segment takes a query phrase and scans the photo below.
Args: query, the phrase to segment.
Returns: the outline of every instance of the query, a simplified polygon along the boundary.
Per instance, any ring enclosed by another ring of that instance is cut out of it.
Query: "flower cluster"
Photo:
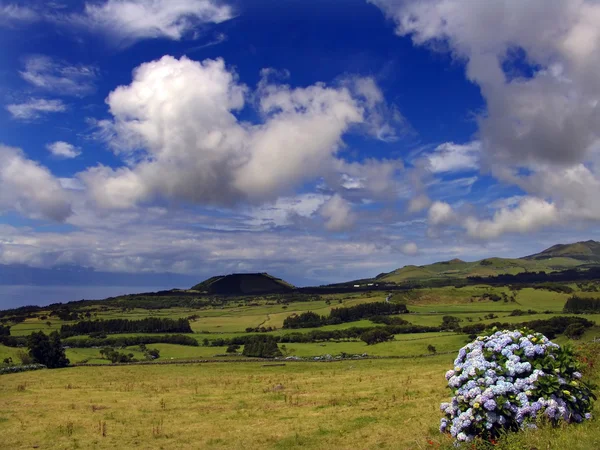
[[[454,363],[454,369],[445,373],[448,384],[453,393],[451,403],[441,403],[441,409],[446,415],[441,421],[440,431],[448,433],[459,442],[472,440],[476,437],[487,439],[497,438],[501,431],[533,427],[540,419],[556,423],[560,421],[579,422],[591,418],[592,401],[595,397],[589,386],[581,380],[581,374],[577,371],[578,365],[570,349],[562,348],[539,333],[503,330],[488,336],[481,336],[461,349]]]
[[[44,365],[40,364],[30,364],[28,365],[11,366],[3,368],[0,368],[0,375],[7,374],[38,370],[44,369],[48,368]]]

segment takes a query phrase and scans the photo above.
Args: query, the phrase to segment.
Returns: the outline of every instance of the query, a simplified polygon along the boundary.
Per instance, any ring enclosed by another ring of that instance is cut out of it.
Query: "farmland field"
[[[365,360],[328,363],[288,363],[282,367],[269,363],[227,363],[157,366],[85,367],[35,372],[3,376],[0,385],[0,400],[3,406],[0,420],[4,448],[169,448],[324,449],[332,448],[353,449],[383,448],[400,449],[452,448],[446,438],[437,432],[440,417],[438,406],[448,395],[443,374],[452,364],[453,355],[401,360]],[[525,437],[527,442],[556,450],[561,442],[569,442],[569,449],[596,449],[600,439],[596,422],[562,430],[532,433]]]
[[[563,316],[600,322],[600,314],[562,314],[562,310],[569,294],[527,287],[513,291],[505,287],[480,285],[464,287],[423,288],[395,294],[391,302],[405,302],[410,313],[390,316],[390,320],[402,319],[417,327],[435,327],[392,335],[392,340],[369,345],[356,336],[303,342],[279,342],[283,356],[303,359],[254,362],[243,357],[244,344],[230,353],[226,343],[264,329],[258,336],[272,336],[281,340],[292,332],[298,336],[385,327],[383,323],[366,318],[312,328],[282,329],[285,318],[311,311],[324,318],[334,309],[385,301],[385,292],[324,295],[316,298],[280,302],[278,298],[234,298],[226,303],[200,307],[131,308],[97,305],[79,309],[90,320],[189,319],[193,346],[161,342],[146,345],[159,352],[158,364],[113,366],[100,347],[84,344],[96,336],[77,335],[63,342],[77,342],[64,350],[71,363],[96,365],[4,375],[0,379],[0,427],[5,448],[245,448],[249,449],[330,448],[450,449],[453,445],[437,431],[440,417],[438,405],[449,396],[443,375],[451,366],[456,352],[469,341],[466,333],[439,328],[449,315],[460,327],[498,322],[514,324]],[[571,429],[519,433],[519,441],[501,448],[521,449],[525,443],[541,448],[557,448],[554,443],[569,442],[569,449],[594,449],[600,435],[591,423]],[[75,325],[81,319],[63,321],[43,309],[11,325],[11,335],[21,339],[35,331],[60,331],[62,325]],[[139,361],[148,360],[145,346],[126,344],[115,349]],[[0,360],[19,361],[27,349],[0,345]],[[579,342],[589,342],[600,337],[600,326],[587,327]],[[153,333],[118,333],[107,336],[118,340],[151,337]],[[562,345],[572,341],[561,334],[554,340]],[[326,357],[332,362],[315,362]]]

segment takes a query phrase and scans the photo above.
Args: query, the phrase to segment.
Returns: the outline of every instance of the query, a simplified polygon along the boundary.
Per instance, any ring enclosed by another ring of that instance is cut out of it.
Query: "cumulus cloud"
[[[577,0],[566,2],[558,0],[536,0],[521,2],[506,0],[494,2],[447,0],[408,1],[398,0],[371,0],[397,22],[397,34],[412,37],[414,43],[420,45],[443,41],[456,57],[465,61],[468,78],[478,84],[487,103],[487,114],[479,119],[483,146],[494,159],[519,164],[541,161],[560,163],[573,163],[586,156],[592,146],[598,139],[600,82],[589,74],[597,72],[600,67],[600,4],[589,0]],[[518,72],[518,65],[531,67],[532,75]],[[507,68],[517,70],[517,76],[507,72]]]
[[[430,207],[428,213],[428,223],[433,226],[444,225],[448,225],[452,223],[456,220],[456,215],[454,211],[451,206],[445,202],[435,201]]]
[[[21,150],[0,145],[0,208],[4,210],[15,210],[29,217],[38,218],[46,218],[57,221],[63,221],[72,213],[69,199],[58,180],[44,167],[26,157]]]
[[[423,45],[439,51],[448,51],[456,59],[465,64],[467,78],[478,85],[486,104],[486,111],[478,117],[480,149],[480,166],[505,183],[517,184],[528,196],[548,199],[561,216],[599,220],[597,201],[591,194],[600,182],[598,160],[600,156],[600,83],[595,75],[600,71],[600,4],[592,0],[534,0],[523,2],[508,0],[489,2],[474,0],[368,0],[378,6],[395,22],[397,35],[412,37],[414,45]],[[463,149],[432,159],[431,170],[450,171],[458,167],[476,169],[476,155]],[[496,235],[497,231],[474,232],[475,234]],[[505,230],[504,226],[490,228],[486,225],[485,230]],[[542,225],[553,221],[539,220]]]
[[[382,100],[369,93],[355,91],[346,85],[330,86],[321,83],[299,89],[262,80],[254,96],[262,121],[256,125],[239,121],[234,114],[245,106],[249,91],[225,65],[221,59],[198,62],[186,58],[176,59],[167,55],[159,60],[143,64],[134,71],[132,84],[116,88],[106,99],[113,119],[101,123],[101,136],[108,139],[115,152],[129,162],[128,166],[115,169],[102,166],[94,167],[79,175],[98,205],[108,208],[128,208],[139,203],[164,198],[172,201],[229,206],[242,202],[265,203],[285,195],[301,184],[340,171],[341,164],[336,154],[343,144],[341,136],[353,127],[367,123],[372,106]],[[365,165],[369,189],[376,191],[385,188],[376,178],[392,170],[369,163]],[[358,167],[348,166],[343,170],[358,171]]]
[[[408,206],[408,211],[411,213],[419,212],[423,210],[428,208],[431,204],[431,199],[425,194],[420,194],[410,199]]]
[[[6,105],[6,108],[10,113],[14,119],[21,120],[29,120],[36,119],[45,114],[57,112],[62,112],[66,111],[67,107],[61,100],[50,100],[37,98],[33,98],[23,103],[13,104]]]
[[[480,144],[477,140],[463,145],[449,142],[437,146],[432,153],[427,156],[429,170],[434,173],[456,172],[478,170],[479,166],[479,160]]]
[[[404,254],[412,256],[417,254],[419,250],[417,244],[413,242],[409,242],[409,243],[404,244],[401,249]]]
[[[353,226],[355,219],[350,203],[337,194],[333,196],[321,207],[320,212],[321,216],[325,219],[325,225],[328,230],[333,231],[341,231],[349,229]]]
[[[69,143],[62,141],[57,141],[49,144],[48,143],[46,147],[51,153],[53,155],[60,158],[71,159],[76,157],[80,155],[81,153],[80,149]]]
[[[481,220],[471,217],[467,218],[464,223],[465,228],[470,236],[482,239],[489,239],[498,237],[506,233],[526,233],[534,231],[546,226],[553,225],[559,220],[558,213],[555,205],[542,199],[531,197],[526,197],[520,201],[518,205],[512,208],[506,207],[496,211],[492,219],[488,220]]]
[[[247,221],[250,225],[254,225],[262,227],[283,226],[291,225],[296,218],[311,218],[327,200],[327,196],[322,194],[308,193],[299,195],[292,197],[282,197],[273,202],[251,208],[246,214],[251,218]]]
[[[397,197],[400,188],[398,178],[399,173],[403,170],[403,163],[399,160],[392,160],[384,159],[380,160],[369,158],[359,162],[348,162],[339,158],[335,162],[336,175],[341,174],[337,180],[327,179],[328,183],[333,186],[339,186],[351,191],[356,191],[359,197],[383,199]]]
[[[72,24],[105,34],[108,38],[116,41],[120,45],[130,45],[140,40],[151,38],[165,38],[175,40],[179,40],[200,25],[208,23],[218,23],[231,19],[234,15],[232,7],[211,0],[108,0],[101,3],[86,3],[83,14],[72,15],[68,20]]]
[[[54,60],[49,57],[41,55],[33,55],[25,58],[25,69],[19,73],[23,79],[38,88],[61,95],[67,95],[82,96],[90,93],[95,89],[94,81],[97,76],[97,70],[94,66],[76,65],[70,65],[64,62]]]

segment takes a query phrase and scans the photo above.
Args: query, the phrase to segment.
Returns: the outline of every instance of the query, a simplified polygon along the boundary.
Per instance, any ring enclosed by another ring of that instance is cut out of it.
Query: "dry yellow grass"
[[[371,360],[330,363],[289,363],[285,366],[266,367],[259,363],[228,363],[176,366],[146,366],[77,368],[6,375],[0,379],[0,425],[3,448],[166,448],[224,448],[263,449],[312,448],[316,449],[427,448],[426,437],[431,434],[436,441],[442,438],[435,433],[439,420],[438,404],[447,396],[443,375],[452,360],[451,356],[442,355],[418,360]]]

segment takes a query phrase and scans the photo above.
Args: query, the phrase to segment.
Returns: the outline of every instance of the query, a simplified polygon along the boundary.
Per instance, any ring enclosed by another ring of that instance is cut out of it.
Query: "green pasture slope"
[[[464,278],[476,276],[485,277],[503,274],[510,274],[514,275],[524,272],[551,272],[574,268],[581,266],[596,265],[600,264],[600,243],[592,240],[570,244],[559,244],[551,247],[539,253],[519,258],[501,258],[493,257],[471,262],[454,259],[421,266],[410,265],[395,270],[389,273],[379,274],[377,281],[397,283],[416,280],[423,281],[447,278]]]

